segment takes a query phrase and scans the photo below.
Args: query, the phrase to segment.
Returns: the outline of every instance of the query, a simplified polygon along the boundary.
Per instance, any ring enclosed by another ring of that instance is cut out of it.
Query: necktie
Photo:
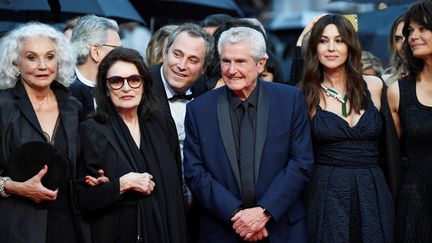
[[[242,201],[245,207],[250,207],[255,205],[255,191],[254,168],[254,140],[253,142],[254,132],[252,122],[250,118],[248,110],[249,106],[249,102],[247,101],[242,102],[243,114],[240,124],[239,154],[240,162],[241,196]]]
[[[193,95],[191,94],[187,95],[184,93],[180,94],[176,94],[170,98],[168,100],[172,102],[175,101],[184,99],[182,100],[191,100],[193,99]]]

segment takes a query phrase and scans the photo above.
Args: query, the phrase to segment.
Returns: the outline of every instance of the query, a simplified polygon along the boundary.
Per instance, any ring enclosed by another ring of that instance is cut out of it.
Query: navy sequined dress
[[[356,125],[352,127],[344,120],[336,114],[317,107],[316,113],[311,122],[314,147],[315,165],[311,180],[305,192],[309,242],[343,243],[350,242],[378,243],[383,242],[393,242],[394,212],[393,200],[382,171],[379,165],[379,143],[383,130],[382,116],[370,100],[364,112]]]

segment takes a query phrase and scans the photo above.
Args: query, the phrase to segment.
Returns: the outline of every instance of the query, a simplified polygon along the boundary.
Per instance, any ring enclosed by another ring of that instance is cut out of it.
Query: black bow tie
[[[182,94],[177,94],[168,99],[169,101],[173,102],[179,100],[191,100],[193,99],[193,95],[191,94],[187,95],[184,93]]]

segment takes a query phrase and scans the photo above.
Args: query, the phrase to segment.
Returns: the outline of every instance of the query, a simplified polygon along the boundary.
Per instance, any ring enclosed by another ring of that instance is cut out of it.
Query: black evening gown
[[[399,109],[400,121],[402,129],[401,146],[403,156],[402,169],[403,176],[401,188],[397,205],[395,238],[397,242],[414,242],[418,243],[427,242],[432,242],[432,108],[421,104],[418,100],[416,94],[416,81],[412,79],[403,79],[399,81],[400,99]]]
[[[393,241],[394,213],[393,200],[382,171],[379,165],[379,141],[383,128],[383,122],[380,114],[371,101],[369,101],[363,114],[356,125],[352,127],[344,120],[336,114],[322,109],[318,105],[315,116],[311,119],[315,161],[313,174],[305,192],[308,233],[309,241],[314,243],[319,242],[338,243],[353,242],[376,243]]]

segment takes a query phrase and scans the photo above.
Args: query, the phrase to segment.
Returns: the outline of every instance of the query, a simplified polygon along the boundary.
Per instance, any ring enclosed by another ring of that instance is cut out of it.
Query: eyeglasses
[[[100,46],[105,46],[115,48],[121,47],[119,46],[107,44],[103,44]]]
[[[136,89],[140,87],[142,85],[143,81],[143,77],[139,75],[132,75],[128,77],[125,77],[115,76],[107,78],[108,84],[113,90],[117,90],[121,89],[124,85],[124,84],[126,80],[130,88]]]

